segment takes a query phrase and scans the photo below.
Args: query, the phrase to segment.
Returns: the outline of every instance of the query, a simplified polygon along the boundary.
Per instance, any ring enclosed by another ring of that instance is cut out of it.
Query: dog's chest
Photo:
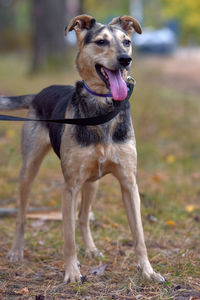
[[[96,147],[92,147],[93,149],[88,157],[84,170],[86,172],[86,176],[90,181],[96,180],[100,178],[109,173],[115,174],[118,168],[123,168],[124,164],[125,166],[128,160],[132,166],[136,166],[136,152],[135,143],[133,139],[123,144],[110,144],[106,146],[104,145],[97,145]]]
[[[98,145],[100,146],[97,146],[94,152],[94,156],[96,159],[96,166],[97,164],[96,172],[93,173],[96,173],[96,178],[100,178],[107,173],[111,171],[109,170],[112,164],[118,164],[119,162],[119,155],[118,155],[116,147],[114,145],[110,145],[106,147],[102,145]]]
[[[104,145],[98,145],[94,147],[93,145],[93,149],[88,158],[86,162],[85,167],[83,167],[85,174],[86,177],[91,181],[96,180],[100,178],[106,174],[111,173],[113,166],[116,165],[120,164],[120,154],[117,148],[114,144],[110,144],[106,146]]]
[[[122,143],[126,141],[129,137],[130,131],[130,116],[128,111],[126,111],[121,114],[121,116],[118,121],[110,122],[107,124],[102,125],[98,126],[76,126],[75,131],[75,138],[77,143],[82,146],[86,146],[102,144],[107,145],[111,143]]]
[[[61,163],[64,167],[63,169],[65,178],[70,181],[72,185],[78,182],[94,181],[100,178],[109,173],[115,174],[119,168],[123,168],[127,165],[127,161],[129,161],[131,166],[136,166],[136,155],[135,140],[131,139],[124,143],[111,143],[107,145],[100,144],[96,145],[91,145],[87,147],[82,147],[78,145],[74,146],[74,147],[64,140],[61,146]]]

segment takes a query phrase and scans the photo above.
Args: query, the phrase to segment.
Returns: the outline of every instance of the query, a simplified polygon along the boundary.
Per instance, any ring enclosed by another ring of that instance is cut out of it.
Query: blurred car
[[[167,27],[164,27],[160,29],[144,28],[143,31],[142,35],[138,35],[134,34],[133,37],[133,44],[139,52],[148,53],[166,54],[171,53],[175,50],[177,44],[177,40],[176,35],[174,31]]]
[[[76,35],[74,31],[70,31],[66,37],[65,36],[65,40],[69,46],[75,46],[77,44],[77,40]]]

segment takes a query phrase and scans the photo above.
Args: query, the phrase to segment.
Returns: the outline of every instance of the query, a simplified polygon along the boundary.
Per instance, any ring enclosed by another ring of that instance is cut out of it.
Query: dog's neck
[[[89,92],[91,95],[104,98],[111,97],[112,99],[112,94],[111,92],[103,93],[97,93],[97,92],[93,90],[88,87],[85,81],[83,81],[84,88],[88,91],[86,92]]]
[[[119,143],[123,142],[129,138],[133,135],[131,127],[131,123],[129,106],[129,102],[126,100],[123,110],[119,113],[119,117],[113,118],[112,123],[110,122],[97,126],[94,128],[91,126],[74,126],[74,135],[76,140],[78,144],[86,146],[98,144],[98,143],[105,144],[111,143],[114,141]],[[97,117],[101,115],[105,115],[113,111],[116,107],[120,105],[121,101],[115,101],[110,97],[104,98],[95,96],[90,94],[84,87],[82,81],[76,82],[75,92],[72,98],[72,105],[74,113],[74,118],[84,118]]]
[[[77,113],[76,117],[93,117],[97,115],[104,114],[108,113],[113,110],[113,107],[118,105],[119,104],[117,101],[113,101],[112,97],[107,97],[95,96],[88,92],[84,87],[83,81],[78,81],[76,84],[76,91],[74,96],[73,99],[74,106],[77,111]]]

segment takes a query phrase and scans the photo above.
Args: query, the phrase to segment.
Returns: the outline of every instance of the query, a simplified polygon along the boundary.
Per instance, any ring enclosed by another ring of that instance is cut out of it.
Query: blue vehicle
[[[177,44],[177,40],[175,32],[171,29],[167,27],[162,27],[164,28],[158,29],[144,28],[143,31],[142,35],[134,35],[133,38],[133,43],[136,48],[139,52],[148,53],[167,54],[172,53],[175,49]]]

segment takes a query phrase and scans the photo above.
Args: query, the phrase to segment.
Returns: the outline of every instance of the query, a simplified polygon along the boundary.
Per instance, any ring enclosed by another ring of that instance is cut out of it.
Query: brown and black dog
[[[82,190],[82,198],[79,216],[80,227],[83,237],[86,253],[90,255],[100,255],[92,237],[89,225],[89,213],[91,204],[94,199],[98,185],[98,179],[109,173],[113,174],[120,182],[122,194],[133,238],[137,263],[142,272],[144,278],[161,282],[166,280],[158,273],[154,272],[148,258],[144,238],[140,209],[140,199],[136,179],[137,157],[135,139],[128,102],[122,111],[113,119],[105,124],[94,126],[85,126],[38,122],[30,122],[24,125],[22,135],[22,156],[23,162],[20,175],[19,193],[20,205],[16,231],[11,251],[9,253],[9,259],[13,262],[23,259],[24,232],[25,216],[27,200],[34,179],[45,155],[49,150],[51,145],[60,159],[64,180],[64,188],[62,198],[63,230],[64,240],[64,251],[66,267],[64,282],[80,281],[81,277],[77,256],[75,241],[75,212],[78,192]],[[75,87],[71,86],[49,86],[36,95],[12,97],[0,97],[0,108],[14,109],[19,108],[29,108],[29,117],[37,119],[64,118],[82,118],[102,115],[113,110],[115,103],[122,101],[127,97],[127,87],[126,83],[128,71],[131,65],[132,44],[131,39],[134,30],[141,35],[141,27],[135,19],[129,16],[116,17],[107,25],[97,23],[93,17],[86,15],[81,15],[72,19],[66,30],[66,35],[70,30],[75,30],[78,43],[78,53],[76,59],[77,69],[83,81],[77,82]]]

